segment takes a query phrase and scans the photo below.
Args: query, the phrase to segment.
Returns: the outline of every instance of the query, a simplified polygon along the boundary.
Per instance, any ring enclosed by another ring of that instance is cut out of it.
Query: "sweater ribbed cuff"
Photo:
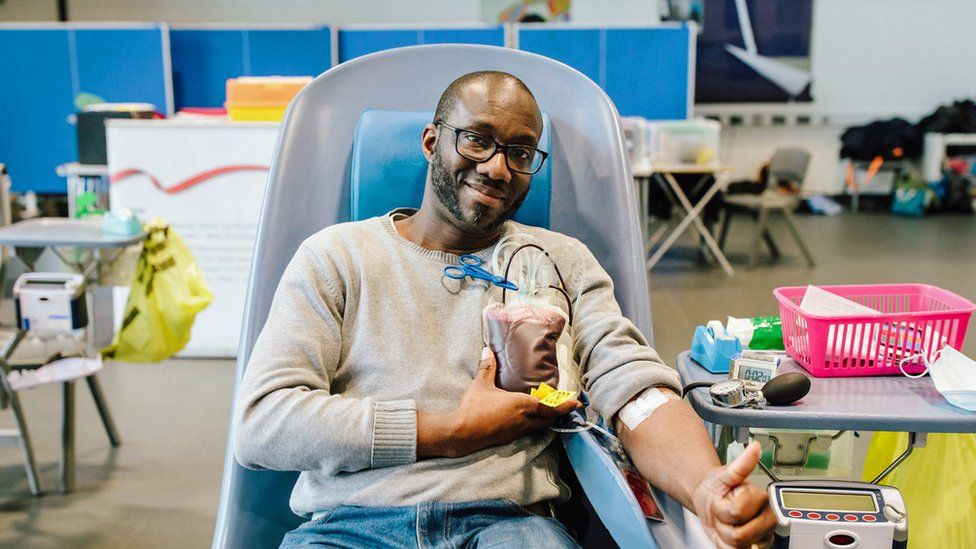
[[[394,401],[376,402],[374,414],[373,439],[371,457],[371,468],[379,468],[412,463],[416,461],[417,419],[415,402],[411,399]]]

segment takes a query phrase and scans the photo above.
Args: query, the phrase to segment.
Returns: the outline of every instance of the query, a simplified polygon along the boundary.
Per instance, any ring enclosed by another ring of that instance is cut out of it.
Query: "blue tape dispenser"
[[[706,326],[697,326],[694,334],[691,349],[691,358],[711,373],[729,373],[731,360],[742,351],[741,341],[737,337],[727,335],[725,330],[720,321],[709,321]]]

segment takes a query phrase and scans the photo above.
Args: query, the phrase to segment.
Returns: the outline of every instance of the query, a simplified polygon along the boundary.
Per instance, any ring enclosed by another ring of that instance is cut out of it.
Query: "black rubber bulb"
[[[792,404],[807,395],[811,387],[811,383],[808,377],[800,373],[794,372],[777,375],[764,385],[761,390],[768,404],[781,406]]]

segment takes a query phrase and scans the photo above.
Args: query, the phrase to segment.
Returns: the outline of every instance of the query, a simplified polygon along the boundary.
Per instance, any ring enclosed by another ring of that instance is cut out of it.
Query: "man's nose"
[[[488,159],[482,162],[478,163],[476,169],[477,173],[482,174],[493,180],[498,180],[510,183],[512,175],[508,167],[506,161],[505,154],[502,150],[498,150]]]

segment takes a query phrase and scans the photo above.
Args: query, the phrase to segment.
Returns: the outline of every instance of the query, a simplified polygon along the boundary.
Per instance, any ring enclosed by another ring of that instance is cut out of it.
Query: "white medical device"
[[[907,512],[899,491],[893,487],[860,482],[831,480],[774,481],[768,488],[770,502],[777,518],[775,549],[902,549],[907,547]]]
[[[779,356],[744,350],[738,356],[733,358],[730,369],[730,379],[738,379],[745,382],[747,389],[754,391],[761,390],[762,386],[777,375],[781,360]]]
[[[16,280],[13,290],[16,307],[17,322],[20,329],[33,335],[46,336],[70,333],[74,330],[87,326],[88,319],[85,295],[85,279],[81,274],[58,273],[25,273]]]

